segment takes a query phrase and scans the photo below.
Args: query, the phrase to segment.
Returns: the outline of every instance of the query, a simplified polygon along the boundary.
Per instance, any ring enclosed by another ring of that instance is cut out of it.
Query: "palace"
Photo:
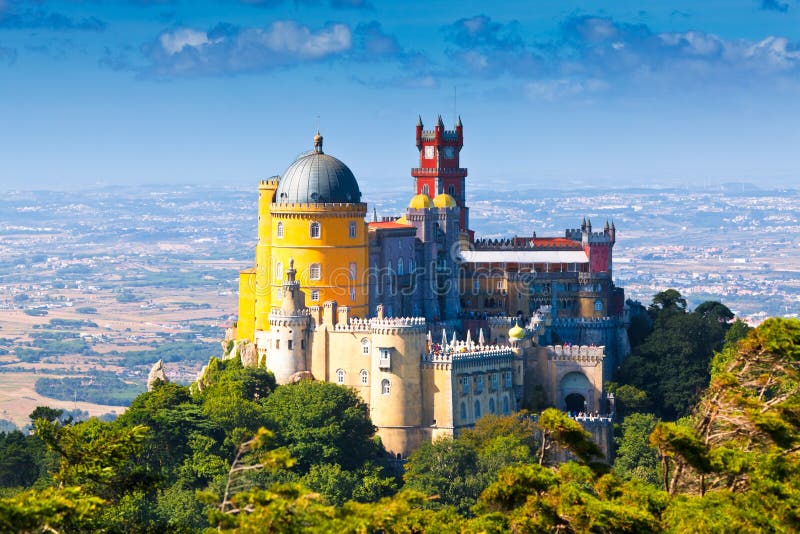
[[[281,384],[305,378],[334,382],[354,388],[369,406],[372,420],[388,452],[403,458],[425,441],[456,434],[486,414],[507,414],[519,409],[548,406],[593,416],[614,411],[602,388],[617,361],[628,353],[623,291],[612,280],[612,254],[616,230],[612,223],[596,233],[588,219],[561,237],[515,236],[499,240],[476,239],[470,224],[465,189],[467,170],[459,165],[464,129],[460,117],[453,131],[446,129],[440,116],[432,130],[425,130],[421,118],[415,129],[420,166],[411,169],[415,191],[404,214],[366,221],[368,211],[355,176],[345,164],[323,151],[323,137],[317,132],[312,150],[300,155],[281,175],[259,183],[257,242],[254,267],[240,273],[238,323],[228,336],[235,341],[227,357],[239,356],[246,364],[267,366]],[[608,425],[591,430],[607,450]]]

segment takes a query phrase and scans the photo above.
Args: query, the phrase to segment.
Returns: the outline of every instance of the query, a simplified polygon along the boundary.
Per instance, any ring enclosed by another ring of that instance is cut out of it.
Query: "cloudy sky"
[[[325,150],[348,163],[366,189],[409,187],[409,168],[415,165],[414,127],[419,114],[429,127],[440,113],[449,127],[460,113],[466,129],[462,163],[469,168],[472,188],[536,186],[711,184],[734,181],[773,185],[800,184],[800,0],[753,0],[602,2],[545,1],[229,0],[208,3],[201,0],[0,0],[0,186],[18,188],[89,187],[95,184],[250,184],[283,171],[298,152],[309,149],[318,123],[325,138]]]

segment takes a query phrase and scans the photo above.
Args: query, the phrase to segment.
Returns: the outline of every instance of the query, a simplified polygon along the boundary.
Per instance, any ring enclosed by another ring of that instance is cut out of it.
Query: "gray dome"
[[[359,203],[361,199],[361,193],[355,177],[350,169],[338,159],[322,152],[322,138],[318,133],[315,139],[315,150],[300,156],[287,168],[280,180],[275,199],[275,203]]]

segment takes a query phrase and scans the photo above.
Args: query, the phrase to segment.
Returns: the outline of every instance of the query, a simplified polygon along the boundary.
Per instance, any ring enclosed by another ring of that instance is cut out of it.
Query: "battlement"
[[[377,333],[390,334],[423,333],[427,331],[427,324],[424,317],[402,317],[400,318],[382,318],[384,319],[375,318],[369,319],[370,328]]]
[[[601,328],[611,328],[617,326],[617,320],[613,317],[593,317],[589,318],[555,318],[551,321],[554,327],[578,327]]]
[[[442,140],[458,140],[458,132],[454,130],[442,130],[440,134]],[[436,137],[436,130],[422,130],[420,139],[426,141],[435,141]]]
[[[605,354],[605,346],[599,346],[555,345],[557,346],[548,345],[547,347],[549,360],[562,361],[574,361],[598,363],[603,361]]]
[[[268,179],[264,179],[260,180],[259,184],[259,188],[266,189],[270,189],[277,188],[279,184],[280,178],[279,176],[274,176]]]
[[[351,213],[356,212],[365,214],[367,209],[367,203],[341,203],[337,202],[323,203],[283,203],[275,200],[272,205],[272,210],[273,214],[277,214],[300,215],[304,213],[325,213],[332,212],[332,215],[342,217],[349,216],[348,211]]]
[[[311,311],[307,308],[301,309],[296,310],[290,313],[284,312],[281,308],[277,307],[272,307],[270,311],[269,318],[272,319],[273,317],[278,318],[303,318],[307,317],[311,315]]]
[[[510,327],[514,325],[518,321],[517,317],[505,316],[499,317],[488,317],[487,320],[489,327],[501,327],[506,326]]]
[[[465,341],[458,341],[454,344],[449,344],[443,347],[436,344],[432,345],[431,350],[426,354],[422,354],[422,363],[450,363],[462,361],[472,361],[498,359],[513,359],[514,354],[511,347],[504,345],[481,345],[469,344]]]

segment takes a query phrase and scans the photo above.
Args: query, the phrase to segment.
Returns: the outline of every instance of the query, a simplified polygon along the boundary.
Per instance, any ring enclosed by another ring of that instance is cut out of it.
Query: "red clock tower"
[[[465,179],[467,175],[467,168],[459,168],[459,161],[460,151],[463,145],[463,126],[459,116],[454,130],[446,130],[440,114],[434,130],[424,130],[421,116],[416,127],[416,144],[420,154],[419,167],[413,168],[411,173],[414,178],[416,194],[425,194],[432,198],[441,193],[446,193],[454,198],[460,211],[460,229],[468,232],[468,209],[465,204]]]

